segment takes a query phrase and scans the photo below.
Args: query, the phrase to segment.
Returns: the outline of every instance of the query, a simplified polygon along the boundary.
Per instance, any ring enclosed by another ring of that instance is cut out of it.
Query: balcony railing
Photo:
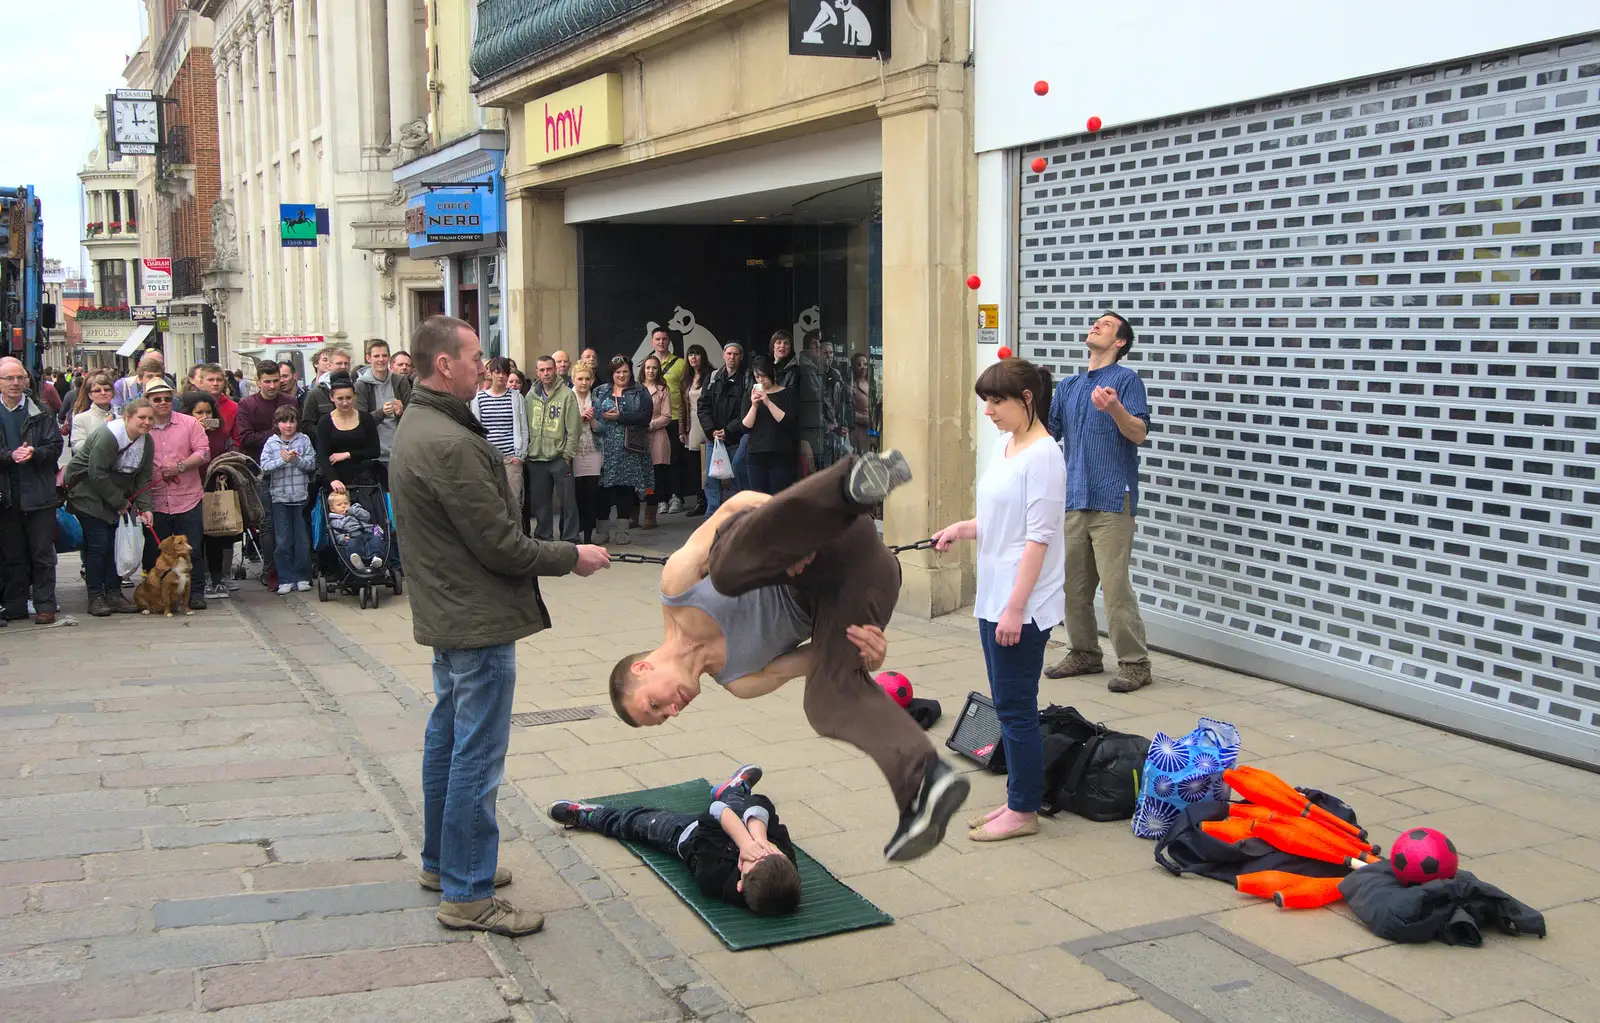
[[[175,298],[197,295],[202,292],[202,282],[203,268],[201,259],[193,257],[186,257],[172,261],[173,294]]]
[[[189,132],[186,125],[173,125],[167,129],[166,143],[157,153],[157,167],[158,175],[165,176],[178,166],[190,164]]]
[[[477,28],[471,55],[471,71],[480,78],[487,78],[539,53],[628,19],[644,8],[661,4],[664,0],[478,0]]]

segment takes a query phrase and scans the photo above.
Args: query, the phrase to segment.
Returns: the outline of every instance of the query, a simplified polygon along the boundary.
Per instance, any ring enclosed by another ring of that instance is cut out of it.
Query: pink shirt
[[[153,442],[153,484],[150,490],[154,511],[163,514],[179,514],[191,510],[201,502],[203,495],[202,466],[210,460],[210,448],[206,433],[197,419],[174,411],[167,426],[153,426],[149,434]],[[170,483],[162,477],[161,468],[187,459],[192,467]],[[201,461],[195,464],[196,455]]]

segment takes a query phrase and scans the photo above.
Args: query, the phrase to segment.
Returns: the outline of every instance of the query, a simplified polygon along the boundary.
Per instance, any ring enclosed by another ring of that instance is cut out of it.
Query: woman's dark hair
[[[688,347],[685,353],[685,360],[694,375],[685,374],[683,385],[685,389],[691,388],[697,385],[702,385],[708,380],[712,370],[706,349],[702,345],[694,344]],[[692,363],[688,363],[688,357],[696,354],[700,355],[700,366],[698,370],[693,370]]]
[[[767,356],[758,354],[751,361],[751,369],[752,375],[758,374],[775,380],[773,361]]]
[[[654,382],[665,387],[665,379],[661,362],[658,356],[652,353],[641,362],[639,369],[638,378],[641,383],[647,383],[645,368],[654,361],[657,368]]]
[[[86,378],[80,378],[78,389],[71,411],[76,414],[87,410],[92,401],[90,392],[97,386],[102,386],[114,389],[114,384],[111,378],[103,373],[96,373]]]
[[[354,381],[348,371],[340,370],[330,374],[328,381],[328,387],[330,394],[334,391],[342,389],[354,390]]]
[[[509,374],[515,371],[515,367],[509,358],[502,356],[491,359],[487,367],[487,371],[493,373],[502,373]]]
[[[219,411],[217,398],[209,392],[201,391],[190,391],[184,395],[179,403],[179,410],[186,414],[193,415],[194,410],[202,404],[207,405],[211,410],[214,417]]]
[[[520,393],[524,392],[527,377],[519,370],[512,369],[508,375],[508,388],[513,389]]]
[[[613,358],[610,365],[610,372],[608,378],[608,382],[615,386],[615,376],[618,370],[626,368],[629,372],[630,385],[638,383],[638,377],[634,374],[632,366],[626,357],[620,355]]]
[[[1030,361],[1014,357],[1002,360],[986,368],[976,382],[974,389],[977,396],[985,400],[1020,400],[1029,411],[1029,426],[1039,419],[1040,398],[1044,393],[1039,371]]]

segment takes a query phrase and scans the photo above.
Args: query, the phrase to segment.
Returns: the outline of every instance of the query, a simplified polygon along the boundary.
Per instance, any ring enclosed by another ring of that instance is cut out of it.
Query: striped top
[[[517,454],[515,442],[513,404],[522,397],[518,392],[509,389],[498,397],[487,391],[480,392],[474,405],[479,419],[487,432],[487,439],[505,458]]]

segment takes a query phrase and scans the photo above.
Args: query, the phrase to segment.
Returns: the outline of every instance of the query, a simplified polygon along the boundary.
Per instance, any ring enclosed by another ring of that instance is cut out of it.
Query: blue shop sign
[[[411,198],[408,204],[406,220],[409,248],[416,250],[447,243],[497,244],[502,228],[503,194],[495,175],[486,175],[480,178],[437,185]]]

